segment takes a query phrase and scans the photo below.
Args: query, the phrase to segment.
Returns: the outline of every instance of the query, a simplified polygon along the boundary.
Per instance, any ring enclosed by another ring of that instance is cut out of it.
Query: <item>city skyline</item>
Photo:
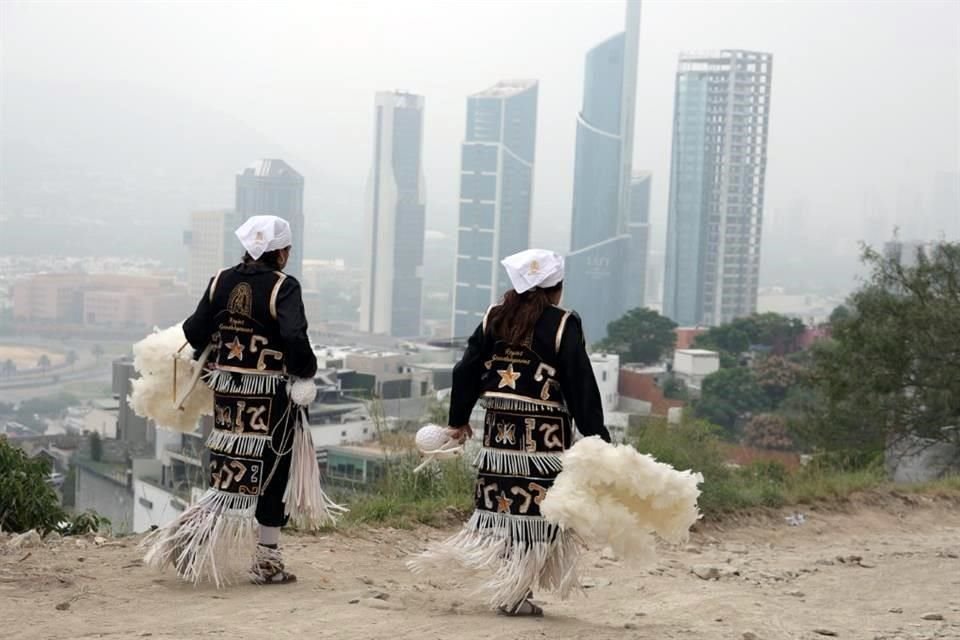
[[[486,310],[498,301],[509,285],[500,263],[503,258],[529,247],[535,156],[538,85],[536,80],[515,80],[500,82],[467,98],[466,136],[462,145],[460,204],[454,286],[452,331],[455,336],[470,335],[481,321]]]
[[[765,221],[748,224],[753,235],[763,238],[762,258],[751,258],[750,269],[759,268],[759,284],[803,290],[830,290],[839,293],[851,287],[857,269],[857,239],[865,239],[877,246],[898,227],[903,238],[951,238],[960,232],[960,173],[956,169],[956,153],[932,141],[925,131],[936,128],[939,140],[950,139],[954,123],[943,118],[956,103],[955,95],[938,100],[919,89],[922,78],[941,77],[953,67],[936,66],[956,57],[936,27],[935,15],[949,16],[946,6],[925,5],[930,11],[904,13],[891,2],[875,12],[875,20],[858,31],[847,29],[849,37],[862,37],[863,54],[872,64],[855,64],[856,56],[834,56],[827,67],[820,49],[799,51],[795,38],[770,21],[774,15],[791,16],[801,25],[813,19],[822,9],[792,5],[772,9],[765,7],[740,15],[735,23],[723,20],[735,12],[704,5],[682,22],[687,29],[681,38],[676,32],[680,23],[668,5],[650,1],[644,4],[644,48],[637,71],[640,94],[633,166],[651,169],[658,177],[651,187],[646,249],[652,256],[663,252],[668,233],[667,217],[672,180],[661,165],[673,162],[673,148],[664,153],[663,138],[672,138],[672,127],[664,126],[665,104],[672,115],[676,105],[664,98],[666,81],[663,59],[670,57],[670,78],[676,74],[676,52],[695,46],[707,50],[719,45],[767,45],[778,54],[776,127],[768,142],[771,162],[763,195]],[[230,189],[223,170],[195,163],[212,149],[223,150],[225,158],[247,143],[234,140],[229,125],[256,122],[249,144],[263,147],[262,152],[242,151],[242,157],[285,158],[312,182],[304,203],[310,215],[297,235],[304,246],[293,253],[298,257],[343,257],[351,267],[360,268],[358,198],[349,197],[351,190],[326,178],[316,183],[317,169],[336,169],[338,179],[353,175],[358,144],[300,146],[289,155],[280,147],[292,141],[281,133],[294,131],[294,118],[249,119],[239,115],[252,104],[223,99],[221,118],[203,122],[228,128],[207,127],[215,144],[199,135],[190,155],[158,118],[156,128],[130,127],[135,120],[117,121],[113,129],[141,131],[135,155],[123,155],[118,136],[100,135],[84,157],[83,180],[72,186],[56,164],[30,173],[32,154],[18,153],[19,130],[31,145],[54,139],[67,160],[71,151],[88,148],[69,136],[82,127],[93,135],[100,123],[89,115],[82,100],[55,101],[72,104],[69,114],[49,106],[40,93],[25,92],[22,82],[26,59],[21,56],[18,64],[3,69],[9,100],[5,100],[4,145],[15,142],[8,157],[19,161],[5,164],[1,222],[9,222],[13,255],[38,251],[29,234],[46,238],[39,245],[50,247],[51,256],[64,253],[56,229],[70,237],[66,248],[83,257],[98,249],[94,229],[108,227],[117,238],[109,247],[119,255],[174,255],[181,270],[190,272],[180,237],[193,212],[214,210],[227,200],[202,187],[209,182],[222,192]],[[569,166],[576,165],[578,145],[570,143],[584,123],[570,118],[570,95],[582,104],[589,87],[581,86],[584,53],[603,39],[613,21],[621,19],[623,3],[585,5],[552,5],[566,47],[549,40],[502,58],[490,51],[504,72],[491,77],[537,77],[542,105],[538,114],[537,161],[529,223],[531,243],[566,253],[586,235],[563,210],[574,187]],[[431,114],[423,142],[423,167],[457,171],[456,185],[443,173],[431,174],[430,203],[424,217],[435,243],[448,242],[455,247],[460,215],[460,160],[450,162],[463,141],[463,82],[476,83],[478,59],[462,59],[462,48],[452,47],[446,73],[439,62],[434,73],[409,76],[391,64],[419,46],[400,50],[379,69],[391,68],[390,85],[418,87],[431,98]],[[866,80],[880,68],[895,69],[899,63],[912,71],[901,75],[904,89],[915,98],[906,112],[899,101],[874,100],[885,109],[863,109],[863,101],[842,82],[855,70],[864,94],[881,91],[885,85]],[[435,258],[423,268],[445,272],[432,278],[430,331],[441,330],[439,306],[455,307],[456,257],[443,254],[443,263]],[[627,273],[638,272],[637,237],[625,238],[625,233],[609,237],[608,255],[598,250],[586,264],[585,272],[604,264],[627,263]],[[349,130],[358,111],[353,100],[358,86],[348,85],[326,97],[337,114],[335,130]],[[18,99],[30,95],[39,109],[26,124],[35,122],[51,128],[44,136],[30,135],[18,115]],[[104,121],[116,121],[107,76],[87,78],[96,89]],[[26,11],[8,6],[3,11],[30,30],[41,18],[56,21],[54,14],[40,9]],[[123,98],[124,113],[142,114],[143,88],[133,80]],[[647,303],[657,306],[658,272],[666,264],[647,265]],[[151,139],[151,132],[171,138],[167,147],[178,150],[178,162],[172,164]],[[304,140],[331,129],[327,117],[305,127],[298,121]],[[565,305],[585,310],[595,305],[577,302],[577,282],[570,281]],[[107,198],[95,199],[95,191],[84,190],[108,179],[116,185]],[[124,172],[141,169],[164,186],[163,192]],[[877,119],[869,130],[888,131],[882,151],[866,132],[870,119]],[[842,181],[813,177],[813,167],[831,167],[831,176],[844,175]],[[720,295],[705,303],[714,317],[724,316]],[[16,52],[22,37],[7,31],[4,50]],[[373,76],[360,59],[356,75],[361,85]],[[30,176],[43,176],[43,192],[34,200],[27,197],[39,182]],[[843,25],[826,20],[823,33],[841,33]],[[924,32],[923,46],[904,47],[915,34]],[[54,70],[49,68],[31,86],[37,92]],[[833,11],[851,18],[855,13],[841,2]],[[98,149],[111,159],[108,172],[98,162]],[[574,281],[580,256],[575,248],[570,259]],[[819,110],[828,91],[830,121]],[[571,81],[558,83],[557,65],[562,66]],[[511,15],[536,11],[530,6],[511,7]],[[892,49],[877,44],[889,41],[900,54],[894,59],[886,55]],[[101,38],[104,52],[118,44],[107,37]],[[105,72],[113,66],[88,64],[87,69]],[[138,229],[132,242],[124,234],[129,225]],[[449,141],[450,129],[457,129],[456,151]],[[558,133],[557,121],[564,120],[569,135]],[[189,182],[178,177],[177,170],[191,170]],[[603,224],[589,224],[586,232],[603,231]],[[601,337],[601,321],[587,335]],[[337,154],[317,153],[317,149],[337,148]],[[633,306],[625,292],[621,310]],[[449,114],[456,110],[458,123],[452,128]],[[168,103],[159,102],[157,113],[168,111]],[[453,90],[458,92],[455,109],[450,107]],[[815,127],[816,115],[830,127]],[[712,270],[718,268],[720,255],[716,250]],[[172,206],[167,194],[175,194],[179,201]],[[244,72],[257,78],[255,65]],[[748,291],[742,299],[748,302],[756,295]],[[64,188],[71,198],[55,197]],[[433,77],[445,79],[442,85],[430,82]],[[551,57],[542,55],[542,47],[549,47]],[[161,82],[151,90],[170,89]],[[887,118],[887,126],[876,127],[881,118]],[[121,10],[117,20],[133,15]],[[58,43],[48,43],[54,57]],[[210,107],[200,97],[195,106]],[[243,163],[230,159],[231,170]],[[859,137],[847,132],[863,129]],[[113,56],[119,69],[124,61]],[[650,15],[658,28],[650,29]],[[712,25],[706,15],[720,20]],[[802,105],[804,118],[796,117]],[[853,162],[854,150],[862,156]],[[210,62],[201,56],[198,65]],[[169,224],[183,217],[183,224]]]

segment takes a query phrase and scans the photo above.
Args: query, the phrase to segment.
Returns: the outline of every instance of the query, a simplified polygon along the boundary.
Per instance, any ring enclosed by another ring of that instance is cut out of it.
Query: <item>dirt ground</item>
[[[684,548],[662,550],[657,566],[641,570],[591,551],[585,564],[586,597],[560,604],[546,595],[541,600],[548,613],[544,619],[505,619],[488,612],[452,576],[417,577],[406,571],[403,560],[446,531],[365,530],[319,537],[285,538],[289,566],[300,574],[298,584],[266,587],[239,585],[218,591],[210,587],[193,588],[141,567],[135,539],[109,540],[100,545],[88,538],[24,549],[0,551],[0,639],[68,638],[235,639],[329,638],[346,639],[584,639],[812,639],[829,637],[875,639],[960,638],[960,502],[947,500],[897,498],[863,503],[845,512],[808,511],[802,526],[787,526],[785,512],[704,529]]]

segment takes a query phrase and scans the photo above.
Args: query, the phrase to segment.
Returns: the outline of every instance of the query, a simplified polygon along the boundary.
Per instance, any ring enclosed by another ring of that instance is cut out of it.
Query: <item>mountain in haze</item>
[[[302,159],[291,156],[251,127],[227,115],[195,106],[163,93],[131,85],[41,82],[21,77],[4,77],[0,124],[0,218],[7,253],[17,254],[142,256],[177,264],[183,257],[182,232],[188,227],[190,211],[233,207],[235,173],[262,157],[283,157],[305,176],[306,252],[311,255],[342,252],[344,243],[359,241],[359,223],[351,224],[362,204],[362,195],[332,182]]]

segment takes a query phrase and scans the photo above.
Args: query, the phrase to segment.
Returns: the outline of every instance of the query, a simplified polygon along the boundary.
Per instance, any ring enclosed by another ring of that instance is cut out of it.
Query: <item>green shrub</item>
[[[43,534],[52,531],[57,531],[66,535],[80,534],[98,530],[109,524],[108,520],[90,512],[73,517],[67,515],[61,507],[57,494],[48,481],[50,470],[47,461],[41,458],[32,459],[27,457],[24,451],[10,444],[6,439],[0,438],[0,530],[20,533],[33,529]]]
[[[50,471],[49,464],[43,459],[29,459],[21,449],[16,448],[5,439],[0,439],[0,529],[8,531],[21,532],[36,529],[42,533],[57,529],[60,523],[66,520],[66,515],[62,509],[56,492],[48,482]]]

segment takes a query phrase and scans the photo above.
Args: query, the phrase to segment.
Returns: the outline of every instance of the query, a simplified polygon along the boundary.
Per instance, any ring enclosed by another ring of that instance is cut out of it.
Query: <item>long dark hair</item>
[[[562,290],[563,282],[549,288],[535,288],[521,294],[512,289],[506,292],[500,305],[493,308],[488,319],[488,327],[496,339],[504,340],[512,344],[521,344],[531,337],[536,324],[547,307],[552,304],[552,298]]]
[[[245,253],[243,257],[243,264],[259,263],[278,271],[282,270],[281,263],[281,253],[284,249],[279,249],[277,250],[269,251],[262,254],[259,259],[254,259],[249,253]]]

